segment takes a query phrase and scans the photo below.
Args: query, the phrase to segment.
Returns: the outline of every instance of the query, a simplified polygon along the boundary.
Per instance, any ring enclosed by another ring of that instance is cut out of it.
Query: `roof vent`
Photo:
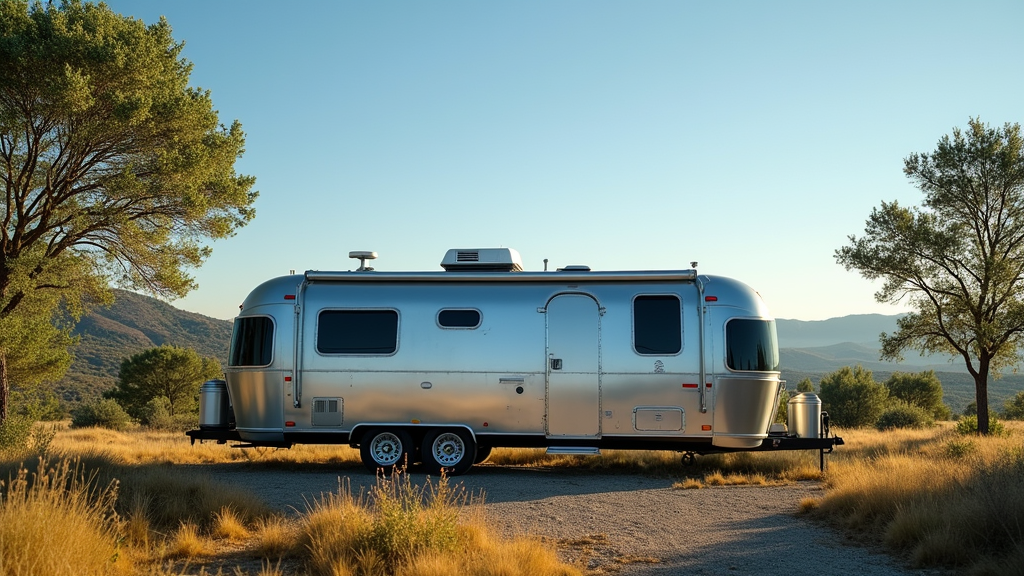
[[[557,269],[558,272],[591,272],[591,267],[584,265],[569,265],[562,268]]]
[[[440,265],[447,271],[502,272],[519,272],[523,270],[521,258],[516,250],[508,248],[490,248],[488,249],[454,249],[448,250]]]

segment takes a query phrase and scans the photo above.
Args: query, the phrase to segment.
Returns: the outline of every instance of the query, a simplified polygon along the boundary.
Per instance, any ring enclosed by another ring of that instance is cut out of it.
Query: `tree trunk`
[[[0,352],[0,427],[7,422],[8,415],[9,393],[9,384],[7,372],[7,368],[6,355]]]
[[[988,372],[987,366],[983,370],[979,370],[975,376],[977,415],[978,433],[981,435],[989,435],[989,412],[987,388]]]

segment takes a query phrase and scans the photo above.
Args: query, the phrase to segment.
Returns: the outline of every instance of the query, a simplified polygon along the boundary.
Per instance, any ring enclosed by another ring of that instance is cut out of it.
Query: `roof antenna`
[[[548,261],[550,261],[546,258],[543,260],[544,264],[544,271],[547,271],[548,269]]]
[[[691,261],[690,264],[693,269],[696,270],[698,263],[697,261]]]
[[[351,251],[349,254],[349,258],[355,259],[359,259],[360,265],[356,272],[364,271],[373,271],[374,268],[365,266],[365,260],[372,260],[377,258],[377,253],[372,251]]]

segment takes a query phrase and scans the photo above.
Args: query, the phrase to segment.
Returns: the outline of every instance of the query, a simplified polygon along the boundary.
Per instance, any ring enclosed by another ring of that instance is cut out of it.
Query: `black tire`
[[[478,445],[477,448],[476,458],[474,460],[474,464],[480,464],[488,459],[492,451],[492,447],[488,446]]]
[[[476,445],[470,433],[463,429],[453,428],[451,429],[435,429],[428,432],[425,437],[422,444],[422,456],[424,468],[428,474],[440,475],[442,470],[449,476],[456,476],[466,473],[472,466],[476,457],[477,451]]]
[[[388,475],[397,467],[401,468],[406,466],[412,458],[411,455],[413,443],[410,435],[402,429],[371,429],[363,435],[360,445],[360,455],[363,463],[370,472]]]

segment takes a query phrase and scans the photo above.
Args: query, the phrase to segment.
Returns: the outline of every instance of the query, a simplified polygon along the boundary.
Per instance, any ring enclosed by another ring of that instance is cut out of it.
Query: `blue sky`
[[[527,1],[523,2],[298,2],[181,0],[162,2],[114,0],[111,9],[150,23],[165,15],[193,66],[192,84],[209,90],[225,125],[238,118],[248,136],[237,170],[257,177],[257,217],[234,237],[212,243],[213,255],[195,274],[200,288],[174,305],[217,318],[231,318],[251,288],[288,271],[353,269],[350,250],[376,250],[378,270],[437,270],[447,248],[514,247],[529,270],[583,263],[595,269],[681,269],[698,260],[700,272],[736,277],[760,291],[776,317],[814,320],[860,313],[899,313],[903,308],[874,302],[875,286],[836,264],[833,256],[882,200],[918,205],[922,196],[902,175],[903,157],[933,150],[939,138],[976,116],[993,125],[1024,121],[1024,1],[923,2],[688,2]]]

